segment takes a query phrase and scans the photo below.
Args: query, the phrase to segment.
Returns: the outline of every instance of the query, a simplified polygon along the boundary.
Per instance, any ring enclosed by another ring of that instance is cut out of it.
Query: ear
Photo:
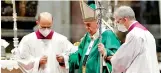
[[[128,22],[128,18],[124,18],[126,22],[127,20]]]
[[[36,24],[39,24],[39,22],[40,21],[36,20]]]

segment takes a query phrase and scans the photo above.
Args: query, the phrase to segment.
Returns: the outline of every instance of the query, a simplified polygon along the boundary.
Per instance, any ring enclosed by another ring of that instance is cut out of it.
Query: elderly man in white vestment
[[[158,63],[157,60],[156,49],[156,45],[155,40],[152,34],[143,26],[135,19],[135,14],[131,7],[127,6],[120,6],[114,13],[115,24],[116,22],[118,29],[119,30],[123,32],[128,31],[128,34],[126,35],[126,39],[124,43],[123,43],[115,54],[111,59],[112,67],[113,65],[112,73],[159,73]]]
[[[21,69],[24,73],[68,73],[68,55],[70,51],[73,46],[67,39],[66,37],[56,32],[51,29],[53,22],[53,18],[51,14],[47,12],[41,12],[39,16],[37,21],[35,22],[39,25],[39,29],[38,30],[27,35],[23,37],[20,43],[18,48],[16,50],[16,55],[18,58],[18,63]],[[58,62],[56,57],[60,55],[64,57],[64,62],[61,64]],[[62,65],[64,66],[61,66]]]

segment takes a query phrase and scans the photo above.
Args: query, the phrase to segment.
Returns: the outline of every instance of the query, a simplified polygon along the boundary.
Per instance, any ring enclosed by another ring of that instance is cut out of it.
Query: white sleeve
[[[20,68],[24,73],[37,73],[39,68],[39,62],[40,58],[35,58],[31,55],[31,51],[29,46],[28,43],[30,43],[25,40],[28,39],[24,37],[21,41],[18,48],[17,47],[16,53],[17,61]]]
[[[143,41],[142,38],[136,36],[132,36],[132,35],[128,37],[127,38],[124,44],[120,46],[120,47],[116,53],[114,55],[111,60],[112,66],[112,73],[118,73],[123,72],[129,67],[133,60],[137,57],[141,50],[140,48]]]
[[[63,41],[63,46],[62,47],[63,51],[62,56],[64,57],[65,67],[67,70],[69,68],[69,64],[68,61],[70,53],[72,53],[72,51],[70,50],[72,50],[74,46],[71,42],[66,39],[66,40]]]

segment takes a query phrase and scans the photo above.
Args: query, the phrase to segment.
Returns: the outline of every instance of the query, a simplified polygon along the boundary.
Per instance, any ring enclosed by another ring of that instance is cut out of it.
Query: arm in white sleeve
[[[113,69],[112,68],[112,73],[118,73],[126,71],[126,70],[131,64],[133,60],[137,57],[141,50],[140,48],[142,44],[143,40],[142,38],[136,36],[132,36],[132,35],[128,37],[127,38],[124,44],[120,46],[120,47],[116,53],[114,55],[111,60],[112,65]]]
[[[66,39],[64,40],[62,46],[63,44],[62,49],[64,50],[62,55],[64,58],[65,68],[68,69],[69,68],[69,64],[68,61],[70,53],[72,53],[72,49],[74,49],[74,45],[69,41]]]
[[[40,58],[34,58],[31,53],[31,50],[29,50],[33,48],[29,48],[31,47],[27,44],[30,43],[26,40],[29,38],[24,37],[21,41],[18,48],[17,47],[16,53],[16,57],[19,59],[17,61],[19,66],[24,73],[37,73],[39,68],[39,62]]]

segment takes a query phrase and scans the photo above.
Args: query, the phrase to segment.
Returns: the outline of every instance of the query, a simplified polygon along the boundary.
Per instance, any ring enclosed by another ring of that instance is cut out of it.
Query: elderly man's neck
[[[132,20],[130,21],[129,21],[127,25],[125,25],[127,29],[131,26],[131,23],[132,25],[135,21],[136,23],[136,20]]]

